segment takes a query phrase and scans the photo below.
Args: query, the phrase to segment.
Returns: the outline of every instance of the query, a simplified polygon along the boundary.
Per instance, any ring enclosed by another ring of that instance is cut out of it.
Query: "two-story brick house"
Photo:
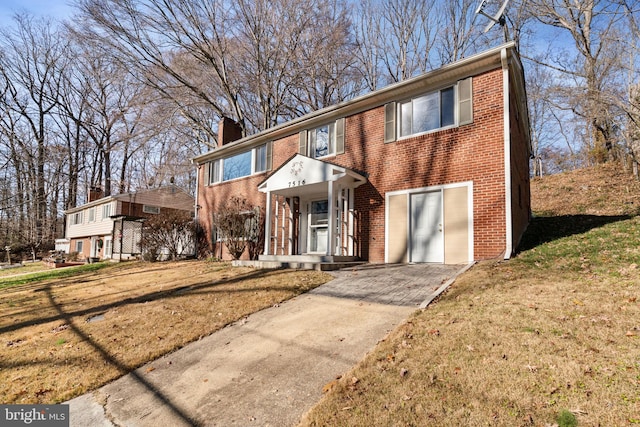
[[[527,226],[530,216],[529,172],[530,136],[523,68],[513,42],[337,105],[314,112],[254,135],[230,142],[225,139],[230,123],[224,122],[219,130],[221,147],[193,159],[198,168],[197,218],[208,232],[212,251],[223,253],[212,226],[212,217],[230,196],[237,195],[265,208],[266,215],[264,260],[293,259],[313,255],[323,260],[340,259],[358,259],[376,263],[416,262],[465,263],[482,259],[511,256]]]
[[[142,225],[144,218],[159,214],[166,209],[184,211],[192,214],[195,198],[177,186],[169,186],[103,197],[101,189],[92,189],[89,193],[88,203],[65,211],[65,234],[64,245],[67,252],[76,252],[80,259],[90,258],[113,259],[121,260],[136,256],[141,253],[140,240],[142,236]]]

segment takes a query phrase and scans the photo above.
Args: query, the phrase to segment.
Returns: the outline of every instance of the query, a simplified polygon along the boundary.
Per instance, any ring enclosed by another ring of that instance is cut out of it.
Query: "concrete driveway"
[[[336,278],[330,282],[284,303],[261,311],[145,366],[97,390],[69,401],[71,427],[105,426],[292,426],[321,398],[324,386],[346,372],[374,348],[376,344],[421,306],[425,305],[446,288],[466,266],[423,265],[367,265],[356,268],[334,272]]]

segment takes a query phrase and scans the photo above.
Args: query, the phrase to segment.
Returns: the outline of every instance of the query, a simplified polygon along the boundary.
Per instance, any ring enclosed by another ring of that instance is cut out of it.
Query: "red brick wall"
[[[473,77],[474,120],[472,124],[384,144],[384,106],[348,117],[345,124],[345,153],[324,160],[359,171],[367,176],[369,182],[355,190],[359,237],[358,255],[363,259],[375,262],[384,262],[385,224],[385,196],[386,192],[468,181],[473,181],[474,227],[474,252],[476,259],[492,258],[504,254],[506,237],[505,214],[505,196],[502,71],[498,69]],[[200,185],[198,202],[202,207],[199,218],[209,228],[211,212],[231,195],[242,195],[253,203],[265,204],[265,195],[257,191],[257,185],[266,178],[265,174],[211,186]],[[273,149],[274,170],[298,151],[298,133],[274,142]],[[204,166],[200,168],[200,179],[202,183]],[[522,163],[522,158],[514,158],[513,162]]]

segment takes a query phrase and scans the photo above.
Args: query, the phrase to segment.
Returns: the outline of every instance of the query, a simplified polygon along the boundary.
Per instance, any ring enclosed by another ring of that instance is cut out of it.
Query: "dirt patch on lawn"
[[[0,293],[0,403],[52,403],[64,401],[96,388],[162,355],[177,349],[248,315],[307,291],[331,279],[330,275],[314,271],[262,270],[247,268],[233,268],[227,264],[201,261],[155,264],[122,264],[99,271],[67,278],[12,287]]]

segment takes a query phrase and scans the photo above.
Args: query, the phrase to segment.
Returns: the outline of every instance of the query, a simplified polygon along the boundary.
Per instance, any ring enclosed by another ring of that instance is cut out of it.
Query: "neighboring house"
[[[220,147],[193,159],[198,168],[197,218],[208,233],[212,250],[223,255],[212,226],[212,217],[231,195],[245,197],[250,203],[264,207],[266,214],[264,254],[259,259],[290,261],[314,256],[321,261],[358,259],[376,263],[468,263],[476,260],[511,256],[530,220],[529,162],[530,152],[529,122],[523,69],[514,44],[510,43],[357,98],[304,116],[240,140],[229,142],[226,137],[230,123],[224,120],[219,131]]]
[[[65,211],[66,218],[65,227],[66,252],[76,252],[80,259],[90,258],[113,259],[127,259],[141,254],[140,242],[144,218],[161,213],[165,209],[193,212],[194,198],[183,190],[175,186],[168,186],[159,188],[105,197],[101,197],[103,193],[97,189],[91,189],[89,197],[89,203]],[[63,242],[60,240],[60,248],[64,248]]]

